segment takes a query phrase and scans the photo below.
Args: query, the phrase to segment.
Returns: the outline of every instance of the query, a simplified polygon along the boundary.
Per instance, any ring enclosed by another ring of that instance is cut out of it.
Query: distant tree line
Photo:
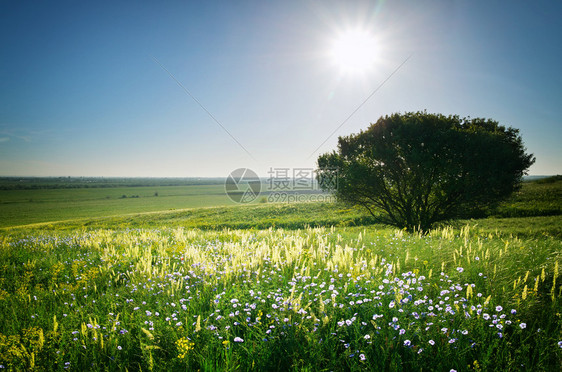
[[[207,185],[215,185],[224,184],[225,178],[115,178],[93,177],[0,177],[0,190],[26,190],[49,189],[67,189],[90,188],[141,187],[176,186]]]

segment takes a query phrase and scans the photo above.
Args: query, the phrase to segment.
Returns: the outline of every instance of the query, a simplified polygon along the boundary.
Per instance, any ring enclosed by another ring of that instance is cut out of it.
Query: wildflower
[[[559,341],[558,344],[559,347],[562,348],[562,341]]]
[[[365,340],[367,340],[371,338],[372,337],[368,334],[367,333],[364,337]]]
[[[243,339],[239,337],[235,337],[233,341],[236,342],[240,343],[245,341]]]
[[[364,354],[360,354],[359,356],[360,360],[364,361],[365,359],[366,361],[366,356]],[[561,342],[562,344],[562,341]]]
[[[519,325],[521,329],[525,329],[526,327],[526,323],[520,323],[520,325]]]
[[[118,351],[119,350],[122,350],[122,347],[121,346],[117,346]]]
[[[410,346],[411,345],[411,341],[409,340],[405,340],[404,342],[404,346]]]
[[[432,340],[430,340],[427,342],[431,345],[435,345],[435,341],[431,339]]]
[[[190,341],[190,339],[186,337],[182,337],[184,338],[179,339],[176,341],[176,345],[178,350],[178,358],[182,359],[186,357],[187,353],[192,349],[193,349],[194,343]]]
[[[460,274],[461,273],[464,271],[464,268],[460,267],[457,267],[456,271],[457,270]]]
[[[499,312],[503,310],[503,307],[498,305],[495,309],[496,309],[496,312]]]

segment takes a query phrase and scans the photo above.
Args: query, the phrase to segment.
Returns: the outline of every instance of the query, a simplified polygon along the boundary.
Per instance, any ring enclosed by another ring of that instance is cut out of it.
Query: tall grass
[[[562,241],[548,236],[524,239],[494,234],[479,234],[467,227],[457,231],[450,228],[435,230],[427,235],[410,235],[401,231],[360,228],[320,228],[293,230],[276,229],[207,231],[177,228],[109,230],[40,231],[3,234],[0,239],[0,365],[11,370],[337,370],[551,370],[559,368],[562,356],[560,263]]]

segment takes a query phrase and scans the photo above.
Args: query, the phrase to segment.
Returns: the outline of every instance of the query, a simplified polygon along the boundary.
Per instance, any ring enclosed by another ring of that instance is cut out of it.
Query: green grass
[[[141,213],[132,208],[130,214],[81,218],[0,229],[0,365],[9,370],[145,370],[168,371],[200,370],[313,371],[345,370],[486,371],[557,371],[562,363],[562,290],[559,267],[562,262],[562,216],[556,210],[561,182],[525,184],[521,193],[502,205],[496,215],[485,219],[453,222],[421,236],[375,224],[362,210],[331,203],[267,204],[182,209]],[[67,205],[87,202],[69,190],[41,193],[43,202]],[[114,202],[130,202],[185,197],[183,189],[170,188],[155,197],[147,194]],[[501,208],[511,208],[517,212],[504,219]]]
[[[502,203],[494,215],[500,217],[521,217],[544,216],[552,216],[562,214],[562,179],[558,175],[553,177],[547,178],[531,182],[524,182],[520,191],[515,193],[508,201]]]
[[[224,208],[195,211],[190,209],[205,207],[239,206],[232,202],[224,192],[224,185],[215,183],[207,185],[165,186],[111,187],[95,188],[22,189],[0,190],[0,228],[48,222],[62,221],[71,226],[76,225],[76,219],[81,224],[100,226],[107,223],[122,225],[143,226],[162,223],[183,224],[190,227],[207,228],[229,227],[234,228],[266,228],[272,226],[291,228],[301,228],[305,226],[356,225],[372,224],[374,220],[371,216],[359,209],[325,203],[279,203],[282,207],[270,209],[266,207],[244,206],[240,209]],[[555,177],[548,179],[523,183],[522,189],[501,205],[491,216],[498,218],[548,216],[560,216],[562,209],[562,181]],[[160,180],[159,182],[174,183],[178,180]],[[119,186],[124,180],[107,184]],[[147,212],[163,212],[149,215],[140,215]],[[168,213],[174,210],[182,210],[177,213]],[[139,184],[149,181],[138,180]],[[71,184],[83,185],[77,181]]]
[[[479,369],[489,371],[523,370],[554,371],[561,361],[561,288],[558,276],[562,241],[549,237],[528,239],[508,238],[491,234],[482,236],[465,227],[460,234],[451,229],[437,230],[423,237],[389,229],[351,227],[296,230],[233,230],[151,229],[50,231],[5,235],[0,242],[0,365],[12,370],[64,370],[66,366],[74,370],[281,370],[424,370],[439,371]]]
[[[192,185],[186,186],[135,187],[58,189],[19,190],[0,190],[0,227],[13,226],[44,222],[117,215],[174,209],[229,205],[233,204],[224,192],[224,185]]]
[[[236,205],[225,195],[223,185],[204,185],[114,188],[45,189],[35,190],[0,190],[0,227],[6,227],[51,222],[42,226],[47,229],[55,221],[65,221],[55,224],[58,228],[91,227],[103,227],[109,224],[122,227],[141,227],[167,225],[203,228],[267,228],[271,227],[302,228],[309,226],[352,226],[373,224],[376,220],[363,210],[330,203],[291,203]],[[560,236],[559,218],[562,208],[562,180],[553,178],[523,183],[522,189],[498,208],[491,217],[497,219],[492,222],[477,222],[491,230],[496,226],[511,225],[520,234],[537,232],[536,225],[542,226],[544,233]],[[541,217],[536,220],[532,218],[525,221],[519,217]],[[463,226],[467,221],[460,221]]]
[[[205,230],[237,229],[266,229],[270,228],[301,229],[309,227],[338,227],[371,226],[378,228],[385,228],[385,226],[375,224],[374,218],[359,208],[349,208],[333,203],[296,203],[294,204],[265,204],[199,208],[158,212],[137,213],[108,217],[74,219],[65,221],[40,223],[28,225],[0,228],[0,231],[15,233],[19,232],[86,229],[91,230],[108,228],[121,229],[153,228],[168,227],[195,228]],[[548,216],[509,218],[492,217],[484,219],[455,221],[450,225],[459,230],[466,225],[482,234],[502,234],[506,236],[531,237],[548,236],[562,238],[562,216]]]
[[[49,222],[71,221],[137,214],[152,212],[163,212],[163,218],[167,218],[166,213],[174,210],[178,210],[219,206],[240,206],[230,199],[225,193],[224,184],[213,184],[209,185],[114,187],[95,188],[27,189],[0,190],[0,228]],[[253,205],[265,200],[271,195],[264,192],[262,197],[255,200]],[[312,193],[301,196],[305,198],[319,194]]]
[[[159,212],[135,213],[109,217],[89,218],[77,219],[59,222],[51,222],[20,226],[7,227],[2,230],[11,231],[37,229],[43,230],[60,229],[70,230],[80,228],[96,229],[111,226],[122,229],[127,228],[150,228],[156,226],[195,228],[207,230],[228,228],[233,229],[266,229],[272,227],[278,227],[292,229],[321,226],[359,226],[374,222],[371,217],[358,208],[349,208],[333,203],[315,203],[273,204],[242,205],[219,207],[194,208]]]
[[[209,229],[266,229],[272,227],[279,227],[287,229],[302,229],[307,227],[354,226],[367,226],[375,223],[375,219],[360,208],[351,208],[335,203],[290,203],[238,205],[197,208],[198,204],[212,205],[226,200],[220,185],[210,186],[167,187],[161,189],[155,198],[153,189],[149,188],[141,192],[141,188],[119,189],[95,189],[94,193],[113,191],[113,199],[92,201],[95,205],[90,209],[82,207],[76,210],[71,206],[85,204],[85,200],[68,193],[80,193],[84,190],[38,190],[45,200],[43,213],[38,212],[38,204],[30,203],[29,215],[20,216],[26,201],[13,208],[17,216],[12,219],[3,214],[4,229],[19,230],[11,226],[25,223],[42,222],[31,226],[23,226],[19,229],[91,229],[111,227],[122,229],[129,228],[174,227]],[[468,224],[483,234],[492,233],[530,237],[546,235],[561,238],[562,234],[562,216],[559,212],[562,204],[562,181],[547,182],[524,182],[522,190],[500,206],[497,213],[485,219],[457,221],[449,222],[458,228]],[[131,195],[140,194],[140,198],[119,199],[126,189]],[[56,203],[49,198],[47,191],[51,192],[58,198]],[[184,200],[184,209],[179,208],[176,200]],[[177,207],[162,211],[165,204]],[[60,222],[44,222],[49,221],[67,220]]]

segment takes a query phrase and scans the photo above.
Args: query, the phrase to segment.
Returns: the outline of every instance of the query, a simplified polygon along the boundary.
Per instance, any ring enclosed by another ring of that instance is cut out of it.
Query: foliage
[[[517,129],[500,126],[496,121],[481,119],[462,119],[457,116],[448,116],[419,112],[384,116],[365,131],[339,138],[338,151],[321,155],[318,159],[319,179],[334,179],[337,172],[337,184],[322,181],[320,186],[334,191],[340,200],[362,206],[383,222],[412,231],[416,229],[427,231],[435,222],[461,217],[482,215],[486,209],[492,207],[518,189],[523,176],[534,160],[533,156],[526,153]]]
[[[178,228],[74,231],[42,231],[0,235],[0,365],[8,370],[265,370],[272,371],[303,370],[515,370],[556,371],[562,357],[560,272],[561,240],[550,238],[516,239],[494,234],[482,235],[465,226],[459,232],[447,227],[422,236],[389,229],[343,228],[322,228],[288,231],[283,229],[206,231]]]

